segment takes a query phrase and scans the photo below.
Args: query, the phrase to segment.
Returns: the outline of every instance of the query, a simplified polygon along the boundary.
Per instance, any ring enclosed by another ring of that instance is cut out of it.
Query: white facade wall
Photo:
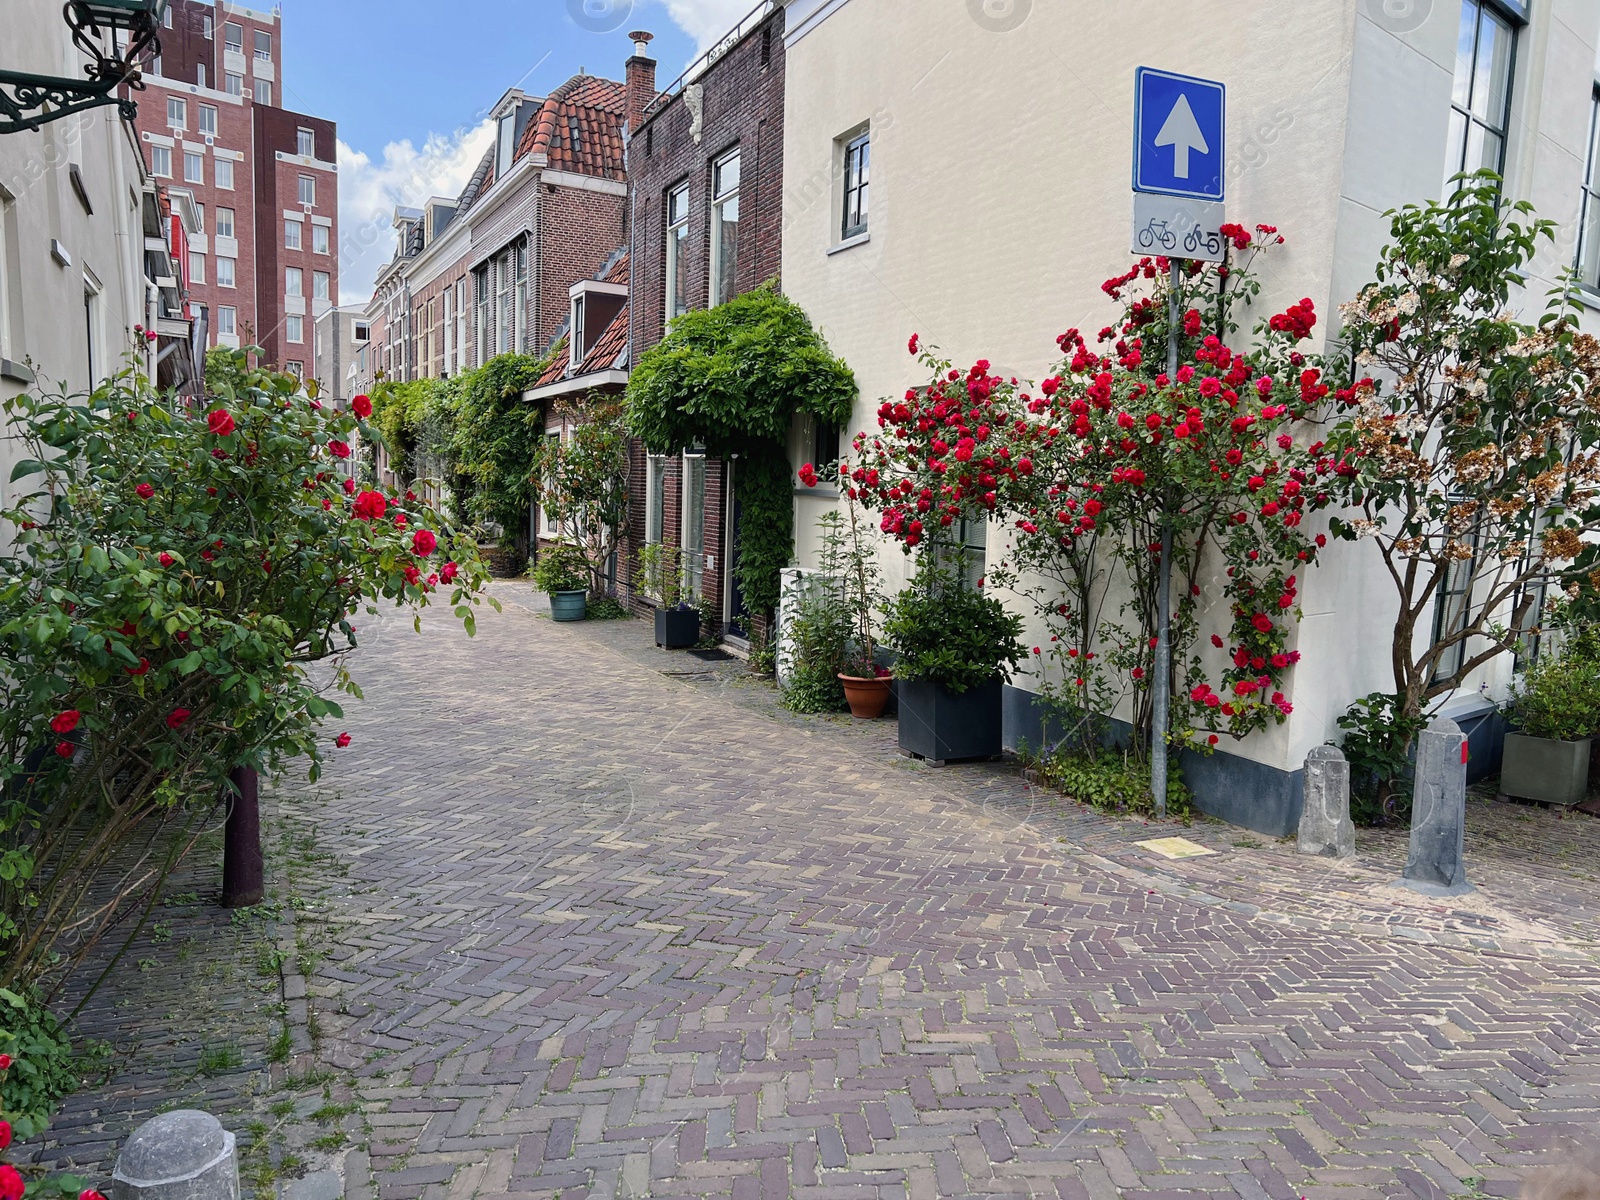
[[[1280,225],[1288,244],[1257,263],[1264,291],[1244,326],[1308,295],[1319,310],[1318,344],[1337,328],[1337,308],[1367,280],[1388,232],[1385,210],[1440,195],[1461,0],[1416,0],[1409,18],[1389,19],[1382,0],[1193,0],[1179,9],[1161,0],[1085,6],[1022,0],[1009,20],[984,21],[966,4],[917,6],[914,15],[892,0],[790,0],[788,18],[783,285],[855,370],[863,392],[851,429],[874,428],[877,403],[922,380],[904,345],[913,331],[963,366],[987,356],[998,373],[1038,379],[1058,360],[1054,338],[1073,325],[1090,337],[1119,311],[1099,285],[1128,266],[1134,69],[1147,64],[1228,84],[1228,219]],[[1531,0],[1530,21],[1519,36],[1506,190],[1562,224],[1560,245],[1539,259],[1525,299],[1535,311],[1558,271],[1572,262],[1595,79],[1600,0]],[[1312,747],[1338,736],[1335,720],[1359,695],[1393,688],[1387,649],[1396,601],[1371,549],[1336,542],[1303,584],[1302,663],[1290,679],[1296,712],[1287,724],[1229,749],[1279,772],[1294,773]],[[869,123],[872,135],[870,240],[840,250],[839,140]],[[833,499],[801,492],[796,499],[800,563],[815,562],[814,520]],[[1511,665],[1506,656],[1471,682],[1495,700],[1505,697]],[[891,585],[905,579],[907,563],[898,549],[885,550]],[[990,528],[991,563],[1003,549],[1004,529]],[[796,463],[811,457],[807,443],[791,447]]]
[[[133,343],[132,326],[150,323],[144,272],[140,198],[144,170],[138,148],[114,107],[103,107],[46,124],[42,130],[0,136],[0,402],[28,388],[35,375],[39,386],[60,384],[79,393],[121,367]],[[83,79],[84,60],[73,44],[58,0],[7,0],[0,40],[0,68]],[[0,444],[0,487],[7,488],[18,449],[9,435]],[[71,180],[74,166],[88,203],[81,199]]]

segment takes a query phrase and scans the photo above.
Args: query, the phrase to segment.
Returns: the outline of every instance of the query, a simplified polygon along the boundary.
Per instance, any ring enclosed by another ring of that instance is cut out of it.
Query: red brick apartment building
[[[601,270],[627,238],[627,191],[624,140],[628,113],[626,84],[598,77],[578,74],[543,98],[509,90],[491,111],[497,138],[458,197],[427,199],[420,207],[395,210],[396,255],[380,274],[367,312],[374,338],[368,358],[371,375],[402,381],[450,376],[506,353],[546,354],[565,331],[571,310],[570,285]]]
[[[778,277],[781,261],[784,88],[784,7],[772,1],[761,5],[645,108],[628,141],[628,161],[631,196],[631,362],[661,341],[668,321],[689,309],[714,306]],[[748,637],[750,620],[730,566],[735,562],[739,514],[731,500],[737,463],[710,459],[690,446],[677,455],[655,457],[635,442],[631,475],[630,526],[622,557],[631,570],[639,546],[660,541],[683,548],[690,585],[700,595],[705,626],[740,641]],[[628,600],[641,611],[651,602],[628,574]],[[643,60],[642,47],[630,66]]]
[[[339,283],[338,188],[335,123],[282,108],[282,30],[280,17],[223,0],[172,0],[158,47],[147,62],[136,127],[150,173],[174,195],[192,199],[202,226],[190,240],[188,263],[192,302],[206,309],[210,345],[258,344],[268,361],[305,375],[312,361],[316,317],[337,304]]]

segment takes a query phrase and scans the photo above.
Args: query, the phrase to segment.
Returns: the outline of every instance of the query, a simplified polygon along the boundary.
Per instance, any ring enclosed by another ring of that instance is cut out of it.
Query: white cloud
[[[695,39],[699,49],[704,50],[729,31],[755,7],[756,0],[664,0],[672,21]]]
[[[419,150],[409,139],[385,145],[380,163],[340,140],[338,144],[340,203],[341,303],[362,303],[370,297],[377,272],[394,256],[395,236],[392,226],[393,210],[398,206],[419,207],[432,196],[458,196],[494,139],[492,122],[486,120],[474,128],[464,128],[450,135],[430,134]]]

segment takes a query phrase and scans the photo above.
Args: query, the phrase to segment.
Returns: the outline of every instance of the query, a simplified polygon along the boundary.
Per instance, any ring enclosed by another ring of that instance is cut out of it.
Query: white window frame
[[[224,35],[225,51],[230,51],[243,55],[244,49],[244,26],[235,22],[226,22],[224,28]],[[237,42],[233,39],[237,33]]]
[[[183,153],[184,165],[184,182],[203,185],[205,181],[205,173],[204,168],[205,156],[201,152],[185,149]]]
[[[151,175],[156,178],[172,179],[172,147],[152,145],[150,167]]]
[[[298,201],[302,206],[307,205],[315,207],[316,203],[316,180],[313,175],[299,174],[297,195]]]
[[[304,276],[302,268],[290,266],[285,268],[285,295],[292,297],[302,297],[304,293]]]
[[[218,256],[216,262],[216,286],[223,288],[233,289],[237,288],[237,259],[227,256]]]
[[[665,481],[668,458],[662,455],[647,455],[645,534],[646,543],[652,545],[661,544],[664,539]]]
[[[331,231],[328,226],[313,224],[312,229],[312,253],[327,255],[331,254]]]
[[[287,314],[285,318],[285,339],[288,344],[304,344],[304,318],[296,314]]]
[[[195,251],[190,251],[189,256],[190,282],[197,284],[205,284],[207,279],[206,264],[206,256],[202,253]]]
[[[688,246],[688,240],[690,185],[687,180],[669,189],[665,198],[666,238],[666,270],[664,282],[664,319],[667,324],[689,310],[691,304],[686,287],[683,294],[678,293],[677,288]]]
[[[218,108],[213,105],[202,104],[198,106],[197,128],[199,133],[203,135],[216,136],[218,132]]]
[[[216,308],[217,320],[216,334],[223,336],[237,336],[238,329],[237,320],[237,307],[224,305]]]
[[[224,77],[225,93],[233,97],[242,98],[243,92],[244,76],[238,73],[224,71]]]
[[[226,206],[218,206],[215,214],[216,236],[230,238],[236,238],[236,213],[233,208]]]
[[[312,296],[313,300],[329,300],[331,295],[331,276],[329,272],[314,271],[312,275],[313,287]]]
[[[269,107],[273,106],[273,84],[271,80],[255,79],[253,88],[255,102]]]
[[[172,129],[183,130],[187,128],[187,104],[185,98],[174,96],[169,96],[167,102],[167,127]]]
[[[313,128],[307,127],[297,127],[297,152],[304,157],[315,158],[315,132]]]
[[[285,249],[298,251],[303,249],[303,237],[302,222],[284,219]]]
[[[235,186],[234,171],[235,163],[232,159],[219,156],[214,159],[214,175],[215,185],[218,189],[233,191]]]
[[[714,307],[736,297],[738,257],[737,230],[739,218],[740,184],[740,152],[737,147],[713,163],[710,243],[709,304]],[[731,263],[725,259],[722,243],[724,224],[732,223],[735,230]],[[725,176],[731,165],[733,178],[731,183],[725,183]]]

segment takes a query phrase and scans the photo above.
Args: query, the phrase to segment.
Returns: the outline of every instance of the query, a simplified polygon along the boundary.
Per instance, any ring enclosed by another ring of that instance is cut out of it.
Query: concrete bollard
[[[1464,860],[1464,819],[1465,815],[1467,740],[1456,723],[1442,717],[1433,721],[1419,736],[1416,759],[1411,837],[1407,863],[1400,884],[1430,896],[1463,895],[1477,890],[1467,881]]]
[[[1350,814],[1350,768],[1341,750],[1337,746],[1324,745],[1313,748],[1306,758],[1304,774],[1304,802],[1298,837],[1298,851],[1303,854],[1344,859],[1355,854],[1355,830]]]
[[[197,1110],[176,1110],[153,1118],[134,1130],[119,1155],[113,1173],[111,1200],[239,1200],[240,1188],[235,1138],[214,1116]]]

